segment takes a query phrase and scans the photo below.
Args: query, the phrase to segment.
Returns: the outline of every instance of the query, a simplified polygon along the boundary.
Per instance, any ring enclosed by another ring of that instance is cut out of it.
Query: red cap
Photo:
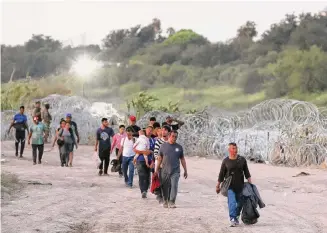
[[[132,121],[136,121],[136,117],[132,115],[128,118]]]

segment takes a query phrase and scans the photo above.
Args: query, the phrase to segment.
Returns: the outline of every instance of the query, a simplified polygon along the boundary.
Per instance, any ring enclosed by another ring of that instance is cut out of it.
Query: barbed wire
[[[247,111],[234,113],[218,112],[212,113],[207,110],[193,114],[171,114],[160,111],[147,112],[137,123],[141,127],[147,126],[150,117],[154,116],[160,123],[164,122],[168,115],[186,122],[179,130],[178,142],[183,145],[186,155],[222,158],[227,155],[227,146],[229,142],[236,142],[239,148],[239,152],[246,157],[258,161],[268,161],[274,164],[284,164],[289,166],[312,165],[317,165],[327,160],[327,108],[319,108],[313,104],[301,101],[280,99],[275,99],[262,102]],[[99,102],[92,103],[81,97],[74,96],[70,97],[57,95],[52,95],[40,100],[44,103],[49,103],[51,107],[50,111],[52,116],[51,131],[52,137],[61,120],[67,113],[71,113],[74,121],[78,124],[82,144],[94,143],[96,129],[98,128],[102,117],[109,118],[114,129],[117,133],[119,124],[127,124],[127,114],[114,109],[111,104]],[[3,111],[1,115],[1,140],[13,138],[13,132],[9,135],[5,135],[15,111]],[[27,113],[29,126],[31,123],[31,110]]]

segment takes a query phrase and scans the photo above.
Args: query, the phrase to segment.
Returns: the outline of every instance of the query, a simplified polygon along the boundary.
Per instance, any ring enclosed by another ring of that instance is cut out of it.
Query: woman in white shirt
[[[133,187],[134,167],[133,161],[135,154],[134,150],[133,152],[133,147],[135,142],[135,138],[133,136],[133,130],[129,127],[128,126],[126,130],[127,136],[122,139],[121,140],[121,145],[120,149],[118,153],[118,160],[122,155],[122,167],[125,183],[127,187],[131,188]]]

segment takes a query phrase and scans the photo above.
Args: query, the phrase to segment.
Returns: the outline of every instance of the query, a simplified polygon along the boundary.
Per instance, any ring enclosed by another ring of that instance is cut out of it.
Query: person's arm
[[[243,170],[245,177],[248,181],[250,183],[252,183],[251,176],[250,172],[249,171],[246,159],[244,157],[244,161],[245,161],[243,166]]]
[[[160,152],[157,158],[157,161],[155,169],[155,173],[157,173],[159,170],[162,162],[162,158],[163,158],[161,154]]]
[[[57,142],[58,136],[59,131],[57,129],[55,135],[53,142],[52,147],[54,147],[56,140]]]
[[[114,135],[113,137],[113,141],[111,145],[110,154],[111,154],[117,143],[117,135]]]
[[[8,130],[8,134],[9,133],[14,124],[14,119],[13,119]]]
[[[78,129],[76,122],[75,122],[74,126],[75,124],[75,133],[77,137],[77,142],[78,144],[80,139]]]
[[[123,148],[124,142],[126,138],[123,138],[121,141],[119,150],[117,155],[117,159],[119,159],[123,152]]]
[[[180,157],[179,155],[181,163],[184,170],[184,177],[186,180],[188,176],[186,162],[182,146],[180,150],[181,151],[180,153]]]
[[[30,140],[32,136],[33,131],[31,127],[30,132],[28,136],[28,145],[30,145]]]
[[[24,123],[26,129],[29,135],[29,128],[27,123],[27,119]]]
[[[8,132],[9,133],[14,124],[16,115],[14,115],[11,122],[9,127]]]
[[[96,153],[98,149],[99,140],[100,136],[100,134],[97,129],[96,136],[95,149]]]
[[[222,162],[218,178],[218,182],[216,188],[216,192],[219,193],[220,191],[220,185],[224,180],[227,170],[225,162],[225,158]]]
[[[188,175],[186,161],[184,156],[180,159],[181,161],[181,163],[184,170],[184,178],[187,179]]]

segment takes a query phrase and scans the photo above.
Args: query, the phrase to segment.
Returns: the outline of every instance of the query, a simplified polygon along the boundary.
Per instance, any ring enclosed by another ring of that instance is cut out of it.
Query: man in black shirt
[[[130,123],[129,127],[131,128],[133,133],[133,137],[139,137],[139,133],[138,133],[141,129],[140,127],[136,125],[136,117],[132,115],[129,118]]]
[[[229,143],[229,156],[225,158],[222,162],[218,180],[218,183],[216,187],[216,192],[219,193],[220,191],[220,185],[228,176],[232,175],[232,179],[228,191],[228,202],[229,214],[232,228],[233,227],[239,224],[239,219],[241,208],[240,200],[244,184],[244,175],[250,184],[251,182],[251,176],[248,168],[246,159],[243,157],[237,154],[237,147],[236,143]]]

